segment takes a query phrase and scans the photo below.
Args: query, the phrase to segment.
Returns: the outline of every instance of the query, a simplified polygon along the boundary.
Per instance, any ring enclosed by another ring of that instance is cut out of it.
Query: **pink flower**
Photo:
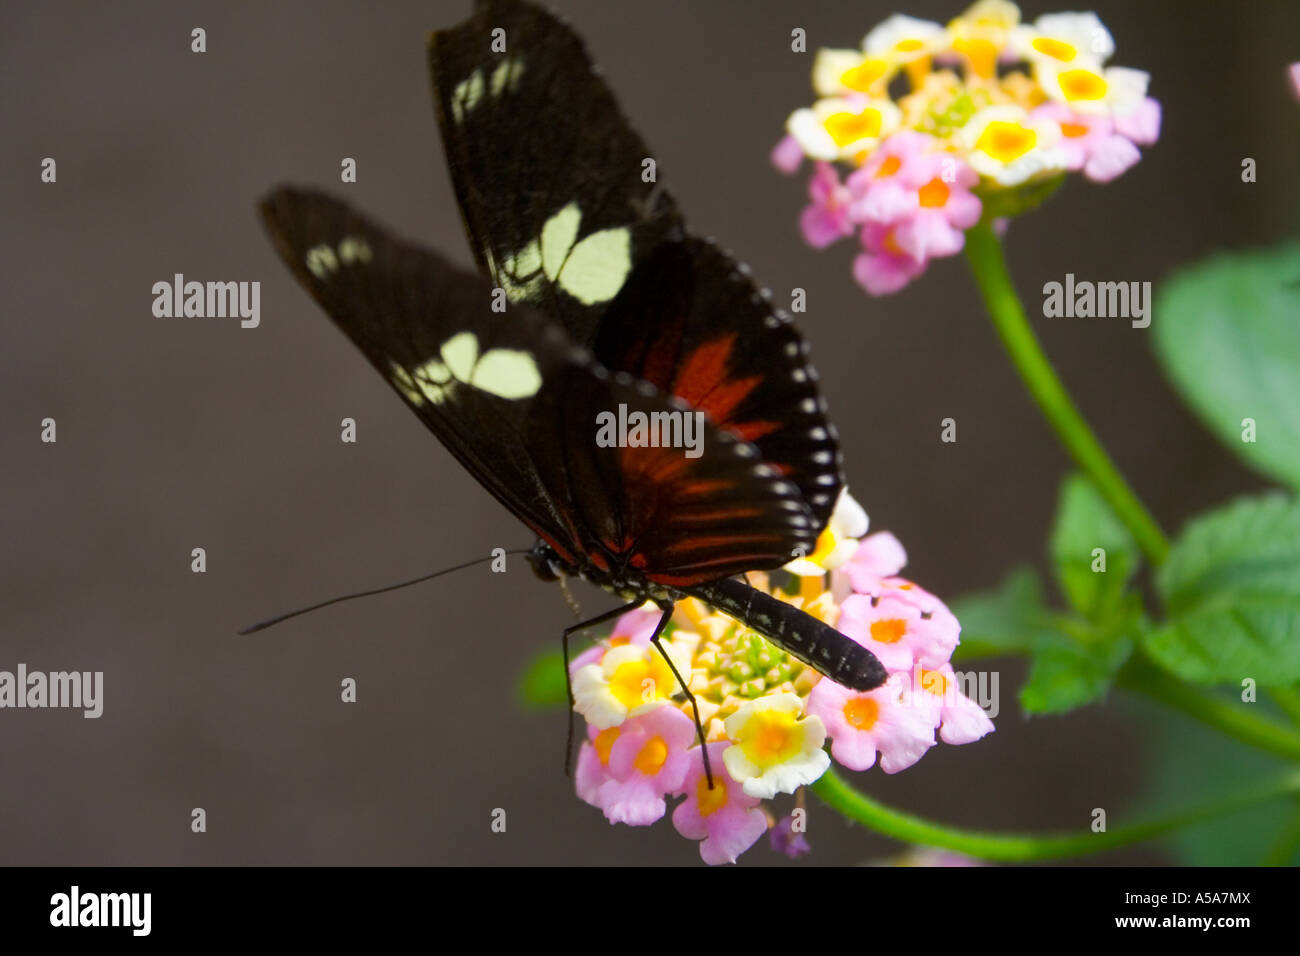
[[[896,227],[870,223],[862,229],[861,240],[865,251],[855,258],[853,266],[854,277],[870,295],[880,296],[897,292],[925,271],[927,264],[926,260],[918,260],[901,246],[895,233]]]
[[[624,823],[635,826],[649,825],[662,817],[666,811],[664,795],[680,788],[690,765],[688,750],[696,738],[694,723],[674,706],[664,705],[626,721],[618,728],[621,732],[612,743],[606,768],[609,779],[600,784],[594,803],[600,806],[610,823]]]
[[[728,775],[721,754],[730,744],[726,740],[708,744],[710,763],[714,777],[714,788],[709,789],[704,772],[701,747],[692,748],[688,755],[690,761],[681,790],[687,797],[674,811],[671,821],[679,833],[688,839],[701,840],[700,857],[708,864],[734,863],[738,856],[754,844],[767,829],[767,819],[759,806],[760,800],[746,795],[741,786]]]
[[[847,184],[853,196],[852,214],[855,222],[886,224],[894,223],[914,212],[920,203],[915,191],[920,184],[915,168],[936,142],[929,135],[903,130],[887,138],[863,165],[848,177]]]
[[[878,598],[859,594],[850,595],[843,603],[837,629],[871,651],[889,671],[910,671],[915,662],[929,667],[936,667],[948,661],[958,642],[960,627],[954,616],[943,607],[943,614],[925,611],[893,590]]]
[[[620,616],[616,621],[609,637],[573,658],[570,663],[570,674],[574,673],[584,665],[598,663],[609,648],[624,645],[639,647],[649,647],[650,638],[661,616],[661,612],[656,609],[638,608]]]
[[[800,224],[805,240],[815,248],[823,248],[842,238],[853,234],[854,227],[849,218],[850,191],[840,180],[833,166],[826,162],[817,162],[809,186],[809,193],[812,203],[801,213]]]
[[[956,745],[974,742],[994,730],[994,725],[981,706],[962,692],[951,665],[946,663],[934,669],[918,667],[913,674],[913,694],[921,698],[917,705],[929,704],[935,715],[935,723],[942,723],[940,734],[945,743]]]
[[[860,771],[868,769],[875,763],[878,751],[882,770],[892,774],[911,766],[935,743],[935,725],[933,708],[928,705],[916,706],[904,695],[906,675],[895,674],[882,686],[871,691],[855,692],[829,680],[822,680],[812,689],[807,702],[807,712],[822,719],[832,740],[832,754],[837,761],[851,770]]]
[[[918,260],[955,255],[964,247],[964,231],[979,222],[983,205],[971,190],[979,183],[979,175],[966,163],[950,155],[930,153],[917,158],[899,173],[903,182],[912,189],[917,201],[916,209],[909,217],[899,224],[895,234],[899,246]]]
[[[1113,117],[1116,132],[1140,146],[1153,145],[1158,139],[1161,125],[1161,108],[1158,101],[1147,96],[1131,112]]]
[[[602,785],[615,780],[608,766],[611,747],[621,733],[621,727],[614,727],[601,731],[588,723],[587,730],[589,739],[580,746],[575,773],[575,787],[578,797],[590,805],[604,808],[600,793]]]
[[[1047,103],[1035,110],[1032,116],[1055,124],[1062,131],[1058,147],[1066,158],[1066,168],[1072,171],[1082,171],[1087,178],[1096,182],[1109,182],[1140,160],[1140,152],[1131,139],[1116,132],[1116,121],[1104,114],[1086,115],[1076,113],[1063,103]],[[1135,118],[1131,128],[1142,133],[1142,123]],[[1158,127],[1158,104],[1156,122]]]
[[[836,599],[842,601],[849,591],[841,588],[841,582],[847,582],[853,591],[861,594],[876,595],[884,589],[883,581],[898,574],[907,563],[907,555],[901,543],[891,532],[877,532],[861,540],[859,547],[850,560],[833,573],[836,579]]]
[[[1300,98],[1300,62],[1289,64],[1288,71],[1293,91],[1298,98]]]
[[[781,172],[788,175],[796,172],[801,164],[804,157],[804,153],[802,147],[794,136],[788,134],[774,148],[769,156],[773,165]]]

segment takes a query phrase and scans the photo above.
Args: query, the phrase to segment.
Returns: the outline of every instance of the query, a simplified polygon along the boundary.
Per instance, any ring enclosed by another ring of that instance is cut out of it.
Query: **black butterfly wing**
[[[622,291],[609,306],[591,347],[598,361],[609,368],[624,371],[706,412],[715,424],[756,447],[762,459],[798,486],[820,529],[829,518],[843,483],[841,458],[836,433],[828,418],[805,342],[786,314],[773,308],[766,293],[756,287],[745,268],[711,242],[688,235],[683,241],[664,243],[636,269]]]
[[[603,311],[637,263],[665,237],[681,233],[672,196],[642,174],[650,150],[625,119],[610,90],[594,71],[582,40],[570,28],[545,10],[520,0],[478,0],[474,14],[460,25],[432,34],[428,48],[434,96],[452,178],[472,248],[483,270],[516,301],[529,303],[559,321],[577,344],[587,344]]]
[[[751,442],[770,465],[798,485],[820,526],[826,524],[842,484],[840,452],[802,338],[785,315],[775,311],[738,263],[710,242],[688,235],[670,194],[642,177],[643,162],[652,155],[593,66],[582,41],[564,22],[525,0],[480,0],[468,21],[433,35],[428,46],[435,98],[449,165],[470,241],[485,272],[515,300],[532,304],[561,321],[575,342],[592,349],[606,368],[629,373],[706,411],[718,425]]]
[[[401,240],[330,197],[317,192],[282,188],[269,195],[260,205],[261,216],[282,258],[303,286],[411,408],[474,477],[507,508],[565,555],[564,529],[540,484],[522,437],[530,407],[543,381],[562,367],[583,359],[559,329],[527,310],[492,311],[493,286],[479,275],[457,269],[427,250]]]
[[[662,584],[684,585],[783,563],[795,547],[809,548],[817,532],[796,487],[763,464],[752,447],[704,423],[699,457],[687,457],[682,449],[607,447],[597,442],[600,411],[692,414],[684,404],[669,400],[650,385],[604,370],[547,318],[523,306],[494,312],[492,286],[482,277],[456,269],[431,252],[400,239],[322,193],[285,188],[275,191],[261,203],[262,217],[283,259],[306,289],[409,406],[482,485],[571,564],[644,577]]]
[[[527,440],[548,495],[559,505],[589,560],[601,571],[681,588],[752,570],[772,569],[789,561],[793,549],[811,550],[819,530],[797,487],[765,464],[752,446],[715,427],[686,404],[666,397],[652,386],[621,373],[610,374],[597,366],[593,375],[590,368],[567,367],[542,390],[531,408]],[[684,434],[694,435],[691,447],[624,444],[613,448],[595,441],[596,415],[607,410],[629,419],[676,415]]]

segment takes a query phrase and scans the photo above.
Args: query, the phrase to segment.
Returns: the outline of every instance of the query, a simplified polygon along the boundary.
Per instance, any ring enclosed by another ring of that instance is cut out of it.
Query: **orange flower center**
[[[890,644],[897,643],[903,636],[906,631],[906,622],[900,619],[875,620],[870,626],[870,632],[873,639],[880,643]]]
[[[869,730],[879,718],[879,705],[874,699],[867,697],[855,697],[846,702],[844,706],[844,714],[849,725],[859,730]]]
[[[947,202],[951,193],[948,185],[939,178],[934,178],[919,190],[919,202],[922,207],[933,208],[942,208]]]
[[[901,167],[901,160],[899,157],[890,155],[885,159],[875,174],[877,178],[883,178],[895,174]]]
[[[1095,101],[1103,99],[1107,91],[1107,83],[1103,77],[1089,70],[1076,69],[1063,72],[1059,77],[1060,89],[1068,101]]]
[[[593,741],[593,745],[602,764],[608,764],[612,747],[619,736],[621,730],[617,727],[612,727],[599,732]]]
[[[666,743],[661,737],[655,736],[645,743],[634,762],[636,769],[647,776],[653,776],[658,773],[666,761],[668,754],[668,747]]]
[[[920,682],[923,689],[936,696],[945,696],[947,689],[947,681],[941,672],[925,670],[922,668]]]
[[[1083,124],[1068,123],[1062,122],[1060,126],[1063,135],[1068,138],[1077,138],[1085,135],[1089,132],[1089,127]]]
[[[721,809],[727,803],[727,789],[725,783],[715,775],[713,789],[709,789],[707,777],[701,776],[697,784],[697,803],[700,816],[706,817]]]

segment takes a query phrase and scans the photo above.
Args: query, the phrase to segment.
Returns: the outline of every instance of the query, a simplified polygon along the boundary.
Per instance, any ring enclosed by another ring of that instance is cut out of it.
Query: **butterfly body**
[[[411,409],[479,483],[539,538],[527,559],[541,578],[583,578],[634,606],[650,600],[668,612],[684,596],[697,597],[735,617],[837,681],[862,690],[881,684],[886,672],[869,652],[821,621],[738,580],[747,571],[771,570],[813,550],[842,490],[840,451],[801,335],[729,254],[688,230],[669,191],[643,173],[651,153],[625,119],[575,33],[552,15],[524,0],[480,0],[473,17],[429,40],[431,73],[449,167],[479,272],[462,270],[317,191],[281,187],[262,201],[261,216],[281,256],[297,278]],[[615,412],[658,420],[696,414],[702,423],[698,449],[598,440],[597,420]]]

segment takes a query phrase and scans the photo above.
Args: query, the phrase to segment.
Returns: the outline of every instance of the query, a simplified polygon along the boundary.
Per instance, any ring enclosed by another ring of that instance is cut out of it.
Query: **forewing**
[[[602,77],[594,69],[581,39],[563,22],[541,8],[516,0],[479,0],[470,19],[430,36],[429,57],[435,100],[452,179],[472,247],[484,271],[516,301],[528,302],[560,321],[576,343],[588,344],[602,313],[640,261],[667,237],[681,234],[675,204],[645,164],[654,157],[627,120]]]
[[[525,429],[542,383],[564,368],[589,361],[557,326],[524,307],[493,311],[493,286],[480,276],[455,268],[430,251],[408,243],[326,195],[312,191],[282,188],[269,195],[260,205],[261,216],[281,256],[303,286],[425,424],[487,490],[566,557],[572,550],[525,448]]]

